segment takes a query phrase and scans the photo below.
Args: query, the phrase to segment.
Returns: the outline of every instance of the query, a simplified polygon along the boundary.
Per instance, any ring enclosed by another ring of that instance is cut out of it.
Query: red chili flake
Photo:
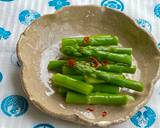
[[[110,61],[106,60],[102,62],[103,64],[104,65],[108,65],[110,63],[108,62]]]
[[[89,37],[88,36],[83,38],[83,42],[84,44],[88,44],[89,42]]]
[[[86,108],[87,111],[93,112],[95,110],[92,108]]]
[[[98,60],[94,57],[91,57],[92,60],[94,64],[95,69],[96,68],[98,68],[100,64]]]
[[[68,66],[73,67],[76,63],[75,59],[69,59],[67,62]]]
[[[107,112],[105,111],[101,113],[101,116],[104,117],[107,115]]]

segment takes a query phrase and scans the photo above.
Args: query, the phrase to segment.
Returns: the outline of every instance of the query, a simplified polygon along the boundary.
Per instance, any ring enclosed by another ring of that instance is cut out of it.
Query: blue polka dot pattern
[[[51,0],[48,2],[49,6],[52,6],[57,10],[61,9],[62,7],[70,5],[70,2],[66,0]]]
[[[3,77],[2,73],[0,71],[0,83],[2,81]]]
[[[154,13],[156,17],[157,16],[159,19],[160,17],[160,3],[156,5],[154,9]]]
[[[27,25],[31,24],[32,22],[33,21],[39,18],[41,15],[37,12],[33,10],[22,10],[24,11],[20,12],[19,16],[19,20],[22,24]]]
[[[11,32],[6,30],[5,29],[5,28],[0,27],[0,40],[5,39],[5,40],[9,38],[11,34]]]
[[[145,106],[132,117],[130,119],[133,124],[139,128],[148,128],[153,125],[156,119],[156,114],[150,107],[146,106]]]
[[[1,106],[1,110],[2,110],[4,114],[10,117],[10,116],[13,117],[17,117],[23,115],[28,110],[28,106],[29,106],[27,101],[24,97],[17,95],[11,95],[3,99]]]
[[[42,124],[39,124],[33,127],[34,128],[55,128],[55,127],[49,124],[44,123],[40,123]]]
[[[119,0],[104,0],[101,2],[101,6],[103,6],[114,9],[121,11],[125,10],[124,9],[124,4]]]
[[[136,21],[141,27],[150,32],[152,31],[152,27],[149,21],[142,19],[136,19]]]

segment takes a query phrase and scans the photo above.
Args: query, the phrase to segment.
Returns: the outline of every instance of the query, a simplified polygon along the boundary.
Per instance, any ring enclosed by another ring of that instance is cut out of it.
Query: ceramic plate
[[[56,117],[66,120],[85,125],[92,126],[97,126],[104,127],[114,123],[118,123],[126,120],[141,108],[147,101],[151,95],[153,88],[154,84],[158,78],[159,73],[160,57],[160,53],[156,47],[154,39],[150,35],[135,24],[134,21],[124,14],[120,12],[103,7],[93,6],[69,6],[71,7],[66,7],[61,10],[56,12],[53,14],[43,16],[39,19],[33,22],[25,31],[21,36],[18,42],[17,50],[18,56],[22,63],[22,71],[21,73],[22,77],[23,87],[30,100],[41,110],[50,115]],[[47,71],[47,67],[49,60],[57,58],[60,56],[59,49],[60,40],[65,37],[80,36],[92,35],[93,34],[108,34],[117,35],[120,40],[120,45],[124,47],[129,47],[133,48],[133,54],[134,64],[138,66],[135,75],[128,76],[133,79],[141,81],[145,84],[144,92],[140,93],[134,93],[136,100],[133,102],[131,102],[125,106],[118,107],[105,105],[69,105],[65,103],[63,98],[52,89],[49,85],[49,77],[52,75]],[[107,112],[107,116],[103,117],[102,114],[103,112]],[[91,112],[86,109],[91,108],[95,110]]]

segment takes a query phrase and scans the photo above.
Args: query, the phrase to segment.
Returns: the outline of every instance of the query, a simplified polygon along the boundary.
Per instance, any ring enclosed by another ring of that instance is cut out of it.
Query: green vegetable
[[[97,70],[96,73],[97,77],[98,77],[106,81],[106,82],[114,84],[121,87],[125,87],[130,89],[134,89],[133,90],[142,92],[144,89],[144,84],[141,82],[133,80],[127,79],[120,77],[117,75],[111,75],[106,72],[100,71]]]
[[[113,45],[117,45],[118,43],[118,37],[116,36],[106,35],[100,36],[102,35],[98,35],[96,36],[90,36],[87,42],[83,41],[85,40],[84,38],[86,37],[79,37],[67,38],[63,38],[62,41],[62,47],[67,46],[76,45],[80,45],[78,46],[83,45],[87,45],[98,46],[102,45],[104,46]]]
[[[115,46],[103,47],[105,46],[87,46],[82,48],[84,49],[82,50],[90,50],[101,51],[110,52],[122,54],[126,54],[131,55],[132,51],[132,48],[123,48]]]
[[[125,54],[109,53],[111,52],[99,51],[90,49],[90,50],[83,48],[74,48],[74,46],[66,46],[61,48],[61,52],[64,52],[62,53],[68,56],[75,56],[79,57],[88,56],[88,57],[93,56],[97,58],[97,59],[101,61],[102,60],[108,60],[113,61],[119,63],[123,63],[129,65],[133,64],[132,63],[132,56]]]
[[[89,104],[88,97],[89,96],[85,95],[82,94],[69,91],[68,93],[67,91],[66,99],[66,103],[73,104]]]
[[[100,70],[111,72],[120,73],[135,73],[136,69],[136,66],[131,66],[131,67],[126,65],[114,64],[108,64],[104,66],[102,65],[97,68]],[[63,65],[66,65],[67,61],[68,60],[53,60],[55,61],[50,61],[48,67],[49,70],[55,70],[59,69],[57,68],[62,69],[63,74],[71,74],[75,75],[79,74],[73,67],[71,68],[67,66],[65,66]],[[77,61],[79,61],[78,59]],[[63,69],[62,67],[63,66]]]
[[[126,48],[118,47],[118,36],[107,35],[101,34],[103,35],[94,35],[85,37],[81,37],[63,38],[62,41],[60,50],[63,55],[63,60],[54,60],[49,62],[48,66],[48,70],[56,72],[60,72],[53,75],[51,79],[51,83],[60,94],[66,98],[66,103],[73,104],[87,104],[85,105],[95,104],[120,105],[124,105],[131,101],[135,100],[133,96],[128,95],[119,88],[128,88],[137,91],[142,92],[144,89],[144,83],[134,80],[127,79],[122,73],[130,73],[134,74],[136,71],[136,66],[132,64],[132,48]]]
[[[86,75],[84,75],[84,79],[87,83],[92,84],[98,84],[105,83],[107,82],[101,79],[97,79]]]
[[[93,92],[102,92],[114,94],[115,93],[119,93],[120,91],[119,87],[112,85],[107,84],[109,85],[106,84],[95,84],[93,85],[94,89],[93,87]]]
[[[115,94],[119,93],[120,91],[119,87],[113,86],[113,85],[99,84],[100,85],[95,84],[94,86],[93,84],[93,92],[102,92],[106,93]],[[58,87],[58,91],[62,96],[66,96],[67,92],[69,91],[69,89],[59,86]]]
[[[66,101],[66,103],[73,104],[104,104],[125,105],[129,100],[128,95],[116,94],[99,93],[98,92],[96,93],[92,93],[88,95],[84,95],[72,92],[67,92]]]
[[[62,73],[66,75],[79,75],[79,72],[73,67],[63,66],[62,69]]]
[[[79,47],[71,46],[64,46],[60,48],[60,50],[64,55],[71,56],[81,57],[82,55],[80,52],[80,47],[78,46]]]
[[[114,84],[121,87],[124,87],[138,91],[143,91],[144,87],[143,83],[141,82],[136,81],[132,80],[126,79],[121,75],[113,74],[114,73],[109,73],[102,71],[94,69],[94,68],[87,65],[82,64],[84,63],[77,62],[75,66],[79,72],[80,72],[84,75],[93,76],[91,77],[102,79],[106,81],[108,83]]]
[[[84,94],[86,94],[86,95],[92,92],[93,88],[93,86],[84,82],[74,79],[65,75],[59,74],[61,73],[56,73],[52,78],[51,80],[53,80],[51,81],[57,85],[61,86],[74,91]]]
[[[84,77],[80,75],[66,75],[74,79],[82,81],[84,80]]]
[[[132,63],[132,56],[126,54],[122,54],[112,53],[101,51],[95,51],[97,52],[93,53],[93,56],[97,57],[99,60],[108,60],[113,61],[119,63],[123,63],[129,65],[133,64]]]
[[[84,79],[87,83],[94,84],[101,84],[106,83],[106,81],[102,79],[98,79],[90,76],[84,75]],[[123,78],[124,76],[120,74],[116,74],[107,72],[111,75],[118,75],[118,76]],[[92,73],[91,75],[93,75]]]
[[[61,67],[67,62],[64,60],[52,60],[54,61],[50,61],[48,65],[48,70],[55,70],[59,68],[63,68]]]
[[[115,64],[108,64],[104,66],[99,66],[98,69],[99,70],[111,72],[120,73],[135,73],[136,69],[136,66],[130,66],[132,67],[128,66]]]
[[[74,67],[77,71],[78,72],[81,74],[86,75],[85,77],[89,78],[87,77],[88,76],[92,77],[94,78],[90,78],[88,79],[91,80],[89,79],[93,80],[92,79],[96,81],[98,80],[94,79],[96,78],[96,76],[95,72],[97,71],[99,70],[97,70],[88,63],[81,61],[82,62],[77,61],[75,65],[74,66]],[[115,75],[123,78],[125,77],[120,73],[117,73],[107,72],[108,74],[112,75],[116,76]]]
[[[66,96],[68,89],[67,89],[63,87],[58,87],[58,91],[63,97],[67,97]]]

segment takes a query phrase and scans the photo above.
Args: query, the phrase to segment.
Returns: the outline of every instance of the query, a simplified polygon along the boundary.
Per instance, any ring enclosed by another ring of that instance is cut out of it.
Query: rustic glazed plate
[[[103,127],[107,126],[111,124],[118,123],[126,120],[139,110],[148,100],[151,95],[153,88],[154,84],[158,78],[160,74],[160,53],[156,47],[154,39],[146,32],[135,24],[136,23],[123,13],[103,7],[91,6],[70,6],[72,7],[67,7],[53,14],[43,16],[38,20],[34,21],[25,31],[21,36],[18,42],[17,50],[18,56],[22,63],[22,75],[23,87],[30,100],[41,110],[52,116],[61,118],[62,119],[90,126],[96,126]],[[51,74],[47,70],[47,65],[49,60],[60,57],[59,48],[60,40],[64,37],[78,36],[85,35],[90,35],[92,34],[110,34],[119,36],[121,46],[126,47],[133,47],[133,54],[134,62],[138,67],[135,75],[128,77],[144,82],[145,86],[144,92],[140,93],[133,93],[136,99],[135,101],[130,103],[125,106],[117,107],[113,106],[101,105],[71,105],[65,104],[64,99],[52,89],[49,85],[48,81]],[[91,112],[85,109],[89,107],[95,110]],[[102,114],[103,111],[107,112],[107,116],[103,117]]]

